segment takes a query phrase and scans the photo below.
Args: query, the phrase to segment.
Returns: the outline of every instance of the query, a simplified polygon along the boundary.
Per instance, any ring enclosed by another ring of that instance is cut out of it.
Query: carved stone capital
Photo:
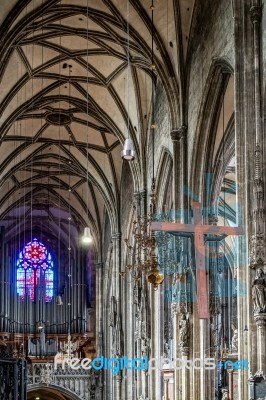
[[[181,355],[184,356],[188,356],[189,354],[189,347],[187,347],[179,345]]]
[[[260,23],[262,18],[262,7],[260,6],[252,6],[250,9],[250,17],[253,24],[258,23]]]
[[[263,234],[255,234],[257,235],[252,235],[250,241],[250,267],[252,268],[256,268],[264,266],[266,264],[265,249],[265,235]]]
[[[144,190],[140,191],[140,196],[143,200],[144,199],[147,197],[147,190],[146,189],[142,189]]]
[[[176,302],[171,304],[171,316],[173,319],[175,315],[180,314],[185,314],[191,311],[190,309],[190,305],[188,303],[182,302]]]
[[[228,388],[224,388],[220,391],[222,391],[222,396],[223,394],[222,399],[223,400],[229,400],[229,390]]]
[[[208,217],[208,223],[211,225],[217,225],[218,221],[218,217],[214,214],[209,214]]]
[[[266,313],[256,314],[254,316],[256,324],[257,325],[259,329],[261,329],[266,327]]]
[[[97,262],[99,263],[95,263],[94,266],[97,268],[95,269],[99,269],[103,268],[104,264],[103,262]]]
[[[134,197],[136,201],[139,201],[140,199],[140,192],[134,192]]]
[[[177,129],[172,131],[171,134],[171,138],[173,142],[176,141],[177,141],[187,136],[187,126],[184,125],[182,126],[181,127]]]
[[[149,400],[146,396],[142,395],[137,399],[140,400]]]

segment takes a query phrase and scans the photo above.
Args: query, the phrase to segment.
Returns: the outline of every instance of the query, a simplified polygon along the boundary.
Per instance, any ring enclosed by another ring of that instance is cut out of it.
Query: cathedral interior
[[[266,147],[266,8],[261,0],[0,0],[0,345],[0,400],[266,400],[266,197],[265,193]]]

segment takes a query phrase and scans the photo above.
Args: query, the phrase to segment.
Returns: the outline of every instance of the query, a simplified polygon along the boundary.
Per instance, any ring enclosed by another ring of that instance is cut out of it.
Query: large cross
[[[208,319],[209,314],[208,309],[207,282],[205,263],[205,250],[204,235],[208,234],[215,235],[220,235],[227,236],[231,235],[235,236],[244,234],[244,229],[240,227],[232,227],[212,225],[204,225],[202,222],[202,208],[200,203],[194,201],[193,206],[193,212],[194,224],[187,224],[168,222],[152,222],[151,229],[155,231],[165,231],[170,233],[173,232],[181,235],[185,233],[188,234],[194,234],[195,256],[197,275],[198,310],[199,318],[202,319]]]

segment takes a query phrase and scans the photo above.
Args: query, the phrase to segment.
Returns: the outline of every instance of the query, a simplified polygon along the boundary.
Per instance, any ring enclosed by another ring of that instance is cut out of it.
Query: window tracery
[[[24,300],[26,295],[33,301],[36,299],[37,287],[40,296],[44,296],[46,302],[50,302],[53,298],[54,286],[54,265],[51,254],[43,243],[42,243],[35,238],[32,241],[28,242],[20,252],[17,261],[17,277],[16,275],[17,292],[21,300]]]

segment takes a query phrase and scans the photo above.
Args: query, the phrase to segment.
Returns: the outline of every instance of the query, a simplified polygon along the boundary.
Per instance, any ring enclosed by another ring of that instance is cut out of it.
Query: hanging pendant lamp
[[[56,305],[61,306],[63,305],[63,301],[61,295],[57,295],[56,300]]]
[[[135,152],[132,141],[131,139],[127,138],[125,141],[124,147],[122,151],[121,152],[121,158],[128,161],[133,161],[135,158]]]
[[[84,230],[84,234],[82,238],[82,242],[85,244],[89,244],[92,243],[93,240],[90,229],[89,227],[85,227]]]
[[[40,331],[44,329],[44,323],[41,321],[40,320],[37,324],[37,330]]]
[[[129,114],[129,101],[130,97],[129,92],[129,85],[130,63],[130,56],[129,35],[129,0],[128,0],[127,5],[127,97],[127,133],[128,131],[127,136],[129,136],[130,119]],[[133,144],[132,140],[128,137],[125,141],[123,150],[121,152],[121,158],[124,160],[128,161],[132,161],[135,159],[136,155]]]

